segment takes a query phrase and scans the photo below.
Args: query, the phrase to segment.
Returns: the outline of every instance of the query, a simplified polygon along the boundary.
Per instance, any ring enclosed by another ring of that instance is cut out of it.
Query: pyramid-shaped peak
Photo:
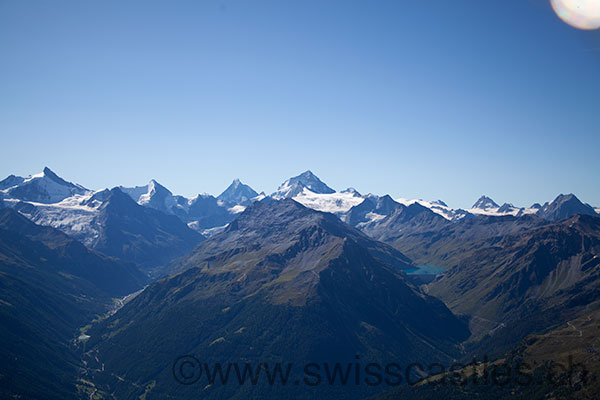
[[[104,210],[106,209],[124,215],[131,214],[135,213],[139,206],[126,192],[122,191],[120,187],[114,187],[107,192],[102,194],[103,201],[99,209]]]
[[[567,201],[574,200],[579,202],[580,200],[572,193],[566,194],[562,194],[562,193],[558,195],[551,203],[563,203]]]
[[[52,175],[56,176],[56,175],[49,167],[45,166],[43,170],[43,174],[45,175],[49,175],[52,176]]]
[[[151,179],[148,185],[148,192],[151,192],[152,190],[157,191],[165,191],[171,193],[166,187],[162,185],[154,179]]]
[[[80,194],[88,190],[83,187],[83,186],[67,181],[58,175],[48,167],[44,167],[42,173],[31,176],[32,179],[27,180],[32,181],[37,180],[34,178],[42,178],[43,181],[46,178],[61,186],[64,186],[74,190]]]
[[[56,203],[74,195],[81,195],[90,192],[82,186],[74,184],[63,179],[46,166],[41,173],[31,175],[26,178],[11,176],[0,182],[0,188],[9,190],[9,197],[25,201],[31,201],[43,203]]]
[[[498,208],[499,206],[496,202],[489,197],[485,195],[482,195],[475,203],[472,207],[472,208],[477,209],[481,209]]]
[[[249,200],[259,195],[256,191],[249,186],[241,182],[240,178],[235,178],[231,184],[216,198],[222,201],[234,204],[248,204]]]
[[[596,210],[588,204],[581,202],[574,194],[570,193],[571,194],[559,194],[552,202],[544,204],[544,206],[538,211],[538,215],[546,219],[553,220],[568,218],[576,214],[593,215],[597,215]]]
[[[276,198],[282,198],[293,197],[301,193],[305,188],[314,193],[321,194],[330,194],[336,192],[324,183],[311,171],[307,170],[299,175],[292,177],[284,182],[272,196]]]
[[[70,183],[66,181],[59,176],[48,167],[46,165],[43,170],[41,175],[43,176],[41,177],[46,177],[58,183],[65,184],[65,185],[70,184]]]

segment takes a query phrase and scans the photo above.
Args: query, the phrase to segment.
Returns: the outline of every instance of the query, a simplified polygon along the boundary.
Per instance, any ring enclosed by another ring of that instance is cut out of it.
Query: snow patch
[[[238,214],[243,212],[246,208],[246,207],[241,205],[237,205],[228,209],[228,211],[232,214]]]
[[[199,232],[206,237],[209,237],[219,233],[225,230],[229,224],[225,224],[225,225],[220,226],[202,230]]]
[[[442,204],[440,200],[432,201],[427,201],[420,199],[416,199],[397,198],[395,201],[408,207],[409,206],[416,203],[424,207],[428,208],[435,213],[441,216],[450,221],[455,221],[463,218],[467,215],[465,211],[459,210],[455,210],[449,207]]]
[[[341,193],[319,194],[313,192],[307,188],[303,188],[302,192],[293,197],[293,199],[307,207],[318,211],[329,212],[335,214],[341,214],[347,212],[353,207],[363,202],[363,197],[358,196],[351,192]]]
[[[370,212],[366,214],[366,218],[368,218],[370,222],[374,222],[379,221],[385,218],[386,218],[386,216],[381,214],[378,214],[374,212]]]

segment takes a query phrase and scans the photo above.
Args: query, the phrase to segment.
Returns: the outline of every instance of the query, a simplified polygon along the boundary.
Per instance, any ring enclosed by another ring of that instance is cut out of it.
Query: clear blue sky
[[[498,201],[524,205],[549,200],[561,192],[574,192],[583,200],[600,207],[600,31],[579,31],[558,20],[547,0],[468,0],[254,1],[0,1],[0,175],[38,173],[46,164],[65,178],[94,189],[145,183],[153,177],[176,193],[190,196],[200,192],[220,193],[236,176],[260,191],[272,192],[284,180],[309,168],[338,191],[352,185],[362,192],[444,200],[453,207],[469,207],[483,192]]]

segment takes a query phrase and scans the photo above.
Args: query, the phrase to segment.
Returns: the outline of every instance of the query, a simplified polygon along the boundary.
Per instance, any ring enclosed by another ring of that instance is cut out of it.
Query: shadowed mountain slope
[[[174,215],[168,215],[152,208],[140,206],[128,195],[117,188],[110,190],[102,204],[99,208],[99,212],[92,223],[97,227],[97,237],[90,243],[90,247],[109,255],[117,257],[123,260],[135,262],[147,271],[166,264],[175,258],[182,256],[192,250],[194,246],[204,239],[201,235],[194,231]]]
[[[451,360],[458,351],[454,344],[469,336],[466,327],[438,300],[422,293],[406,281],[402,269],[409,266],[405,257],[388,246],[374,241],[330,214],[310,210],[292,200],[255,202],[223,232],[200,244],[191,255],[178,266],[183,272],[157,282],[129,303],[115,316],[96,327],[92,333],[100,359],[111,372],[128,378],[122,383],[101,374],[95,379],[111,383],[120,397],[137,396],[150,380],[156,381],[152,390],[146,393],[147,399],[191,396],[198,388],[179,385],[173,381],[171,367],[175,358],[183,354],[193,354],[207,362],[283,361],[301,365],[306,362],[346,362],[354,359],[357,352],[364,359],[385,363],[401,360]],[[292,399],[307,396],[308,387],[234,386],[216,385],[202,392],[204,398],[227,398],[231,397],[260,398],[265,395],[284,395]],[[328,386],[319,388],[319,394],[355,398],[383,388]]]
[[[131,264],[124,263],[92,251],[56,229],[36,225],[11,209],[1,209],[0,214],[0,342],[0,398],[7,398],[48,399],[76,399],[75,383],[80,361],[74,348],[70,343],[78,334],[78,328],[84,326],[98,314],[104,314],[112,305],[112,298],[124,295],[141,288],[147,278]]]
[[[577,215],[567,220],[506,236],[493,242],[490,246],[479,249],[458,262],[457,266],[429,285],[429,293],[441,298],[455,313],[469,315],[475,339],[483,339],[482,344],[490,348],[501,348],[517,342],[530,333],[542,332],[556,324],[569,320],[583,312],[596,308],[600,300],[600,218],[586,215]]]

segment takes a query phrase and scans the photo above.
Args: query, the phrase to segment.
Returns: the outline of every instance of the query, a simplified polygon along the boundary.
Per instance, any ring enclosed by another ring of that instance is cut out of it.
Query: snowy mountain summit
[[[148,184],[143,186],[127,187],[119,186],[119,189],[130,196],[134,201],[141,205],[156,209],[169,214],[176,214],[174,209],[179,206],[178,196],[173,196],[170,190],[158,183],[156,180],[152,179]]]
[[[75,195],[83,195],[91,192],[82,186],[71,183],[61,178],[46,166],[41,173],[29,176],[27,178],[11,175],[0,182],[0,189],[8,197],[25,201],[30,201],[40,203],[56,203]]]
[[[217,199],[225,202],[237,205],[247,205],[250,201],[250,200],[255,197],[259,194],[249,186],[243,183],[238,179],[236,178],[227,189],[218,196]]]
[[[354,196],[360,197],[362,196],[355,188],[351,187],[350,187],[346,189],[341,191],[340,193],[346,193],[350,194]]]
[[[217,197],[204,193],[191,198],[175,194],[154,180],[143,186],[127,187],[119,186],[117,195],[107,189],[93,192],[80,185],[64,180],[47,167],[40,173],[26,177],[11,175],[0,181],[0,207],[12,207],[34,222],[59,229],[89,246],[97,242],[102,233],[101,214],[109,202],[114,207],[117,200],[131,198],[128,209],[137,209],[134,205],[150,208],[172,217],[176,217],[188,227],[206,236],[210,236],[222,231],[251,204],[257,201],[292,199],[311,209],[331,213],[354,226],[374,232],[381,231],[381,227],[398,226],[410,217],[416,217],[413,227],[429,223],[442,224],[432,213],[423,212],[427,209],[451,222],[455,222],[478,215],[519,217],[533,215],[549,220],[565,219],[575,214],[597,215],[600,210],[582,202],[573,194],[559,195],[556,199],[541,206],[537,203],[527,208],[521,208],[508,203],[500,205],[487,196],[481,196],[470,209],[452,209],[441,200],[429,201],[420,199],[396,198],[372,194],[362,195],[353,187],[337,192],[322,181],[309,170],[301,174],[288,179],[270,196],[259,194],[249,186],[236,179]],[[114,197],[121,193],[127,196]]]
[[[308,170],[303,173],[287,180],[270,196],[276,199],[292,198],[302,193],[305,188],[316,194],[331,194],[336,192],[324,183],[315,175],[309,170]]]
[[[544,204],[544,206],[538,211],[537,215],[543,218],[551,220],[562,219],[567,218],[575,214],[592,215],[597,215],[597,211],[593,207],[586,203],[581,202],[574,194],[560,194],[552,201]]]
[[[472,207],[472,209],[477,209],[486,210],[494,208],[499,208],[500,206],[490,198],[484,195],[482,195],[475,203]]]
[[[339,216],[347,211],[354,206],[361,203],[364,199],[355,189],[350,188],[338,193],[321,181],[321,180],[309,170],[299,175],[291,178],[285,181],[271,197],[278,200],[286,198],[291,198],[307,207],[320,211],[330,212]]]

